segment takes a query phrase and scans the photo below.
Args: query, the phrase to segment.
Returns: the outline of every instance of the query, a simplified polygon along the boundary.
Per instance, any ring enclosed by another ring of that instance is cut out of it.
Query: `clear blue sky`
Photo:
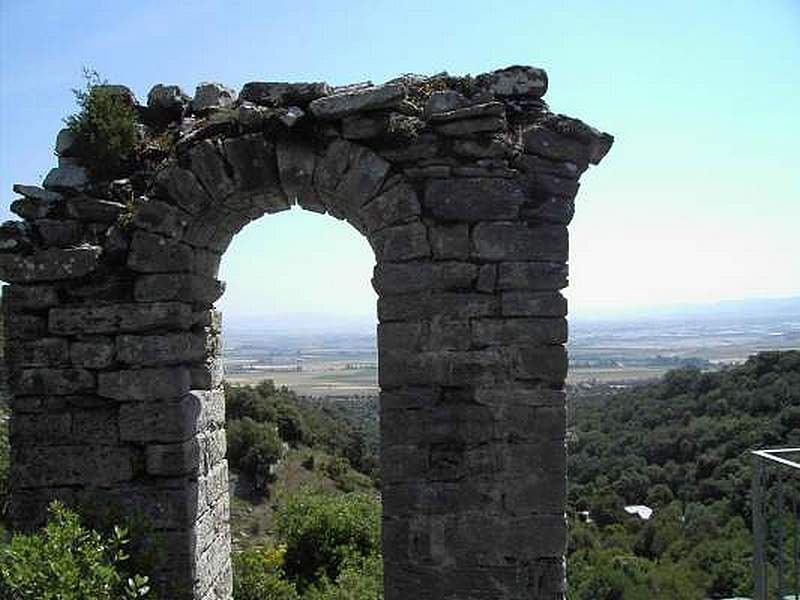
[[[106,1],[0,0],[0,184],[3,218],[9,218],[13,182],[38,183],[53,164],[52,142],[64,116],[75,108],[69,89],[79,84],[81,66],[90,65],[112,81],[129,85],[142,100],[155,82],[177,83],[191,93],[198,82],[215,79],[237,88],[249,80],[325,80],[338,85],[368,79],[378,82],[404,72],[478,73],[511,64],[529,64],[547,68],[551,84],[547,99],[553,110],[575,116],[616,135],[616,144],[602,165],[585,174],[571,233],[571,308],[575,312],[750,297],[800,295],[800,2],[793,0],[497,2],[440,1],[372,2]],[[223,304],[229,314],[326,313],[357,316],[374,314],[374,296],[368,282],[373,260],[366,242],[346,226],[328,217],[294,211],[255,222],[239,235],[224,259],[223,274],[230,287]]]

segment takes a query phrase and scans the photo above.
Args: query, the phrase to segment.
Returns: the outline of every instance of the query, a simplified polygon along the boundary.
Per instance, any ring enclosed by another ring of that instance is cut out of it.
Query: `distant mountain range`
[[[302,313],[271,315],[248,315],[223,313],[224,332],[236,335],[278,334],[297,335],[376,335],[377,317],[371,316],[338,315],[315,313]]]
[[[579,308],[572,312],[571,320],[578,322],[612,320],[618,321],[671,320],[753,320],[800,319],[800,297],[728,300],[712,303],[692,303],[613,310],[587,310],[583,311]]]
[[[570,321],[574,324],[602,321],[626,321],[630,322],[653,321],[724,321],[800,320],[800,297],[730,300],[713,303],[680,304],[615,310],[583,310],[573,305],[574,310],[570,313]],[[305,334],[334,334],[375,335],[377,320],[374,315],[338,315],[318,313],[300,313],[273,315],[248,315],[234,314],[224,314],[225,333],[254,335],[259,333],[300,335]]]

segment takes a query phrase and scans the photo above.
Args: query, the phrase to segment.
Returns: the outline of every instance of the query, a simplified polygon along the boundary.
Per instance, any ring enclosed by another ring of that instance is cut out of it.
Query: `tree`
[[[272,468],[282,456],[283,450],[282,442],[274,425],[267,423],[259,423],[248,417],[232,421],[227,424],[227,435],[228,457],[232,468],[240,472],[249,478],[255,490],[261,492],[265,491],[272,480]]]

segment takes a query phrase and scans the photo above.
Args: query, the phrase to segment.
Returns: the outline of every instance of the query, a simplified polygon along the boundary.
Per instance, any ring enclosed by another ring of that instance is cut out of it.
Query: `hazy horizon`
[[[681,320],[688,321],[699,319],[728,318],[733,319],[791,318],[800,320],[800,296],[768,298],[739,298],[706,303],[678,303],[659,305],[649,305],[616,311],[606,310],[596,310],[570,311],[569,318],[572,323],[603,321]],[[378,318],[374,315],[337,314],[328,312],[267,313],[248,313],[223,311],[225,330],[234,333],[295,332],[299,334],[318,333],[372,333]]]

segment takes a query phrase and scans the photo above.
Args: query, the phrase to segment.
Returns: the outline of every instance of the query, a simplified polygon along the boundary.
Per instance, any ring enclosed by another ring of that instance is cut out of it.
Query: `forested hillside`
[[[657,383],[612,393],[600,392],[572,396],[569,472],[569,500],[571,516],[570,583],[573,599],[652,598],[716,598],[751,594],[751,555],[750,520],[751,448],[800,446],[800,351],[760,353],[738,367],[705,373],[693,367],[671,371]],[[644,504],[656,510],[648,523],[622,512],[624,505]],[[591,523],[579,522],[578,511],[589,511]]]
[[[234,600],[380,600],[382,596],[382,566],[379,547],[380,527],[378,412],[376,398],[354,401],[305,399],[269,380],[254,386],[226,385],[226,422],[231,480],[231,525],[234,542]]]

